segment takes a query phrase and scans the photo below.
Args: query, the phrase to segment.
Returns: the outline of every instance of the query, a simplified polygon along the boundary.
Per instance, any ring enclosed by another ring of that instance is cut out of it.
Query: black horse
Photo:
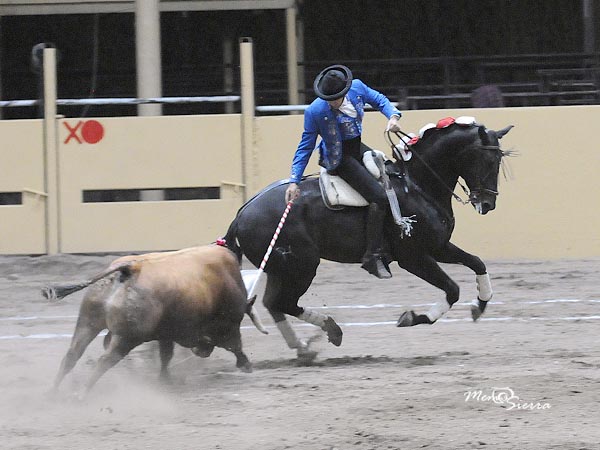
[[[404,312],[398,320],[398,327],[435,323],[459,298],[459,287],[439,266],[437,262],[463,264],[475,272],[479,299],[471,306],[474,321],[482,314],[493,293],[485,265],[479,257],[469,254],[450,242],[455,223],[451,203],[458,178],[462,177],[470,190],[469,201],[481,215],[495,209],[498,177],[502,159],[508,152],[501,150],[499,141],[513,126],[495,132],[479,124],[461,125],[454,123],[444,128],[428,130],[412,147],[413,157],[408,163],[397,157],[395,162],[387,161],[386,170],[404,216],[413,216],[415,221],[410,236],[403,236],[390,213],[386,223],[386,253],[404,269],[444,291],[447,296],[423,315],[410,311]],[[318,179],[309,177],[301,183],[301,197],[295,201],[265,269],[267,280],[263,301],[290,348],[297,349],[299,356],[310,352],[306,343],[298,339],[284,314],[288,314],[323,328],[333,344],[339,346],[342,340],[342,331],[332,318],[310,309],[298,306],[299,299],[311,285],[321,258],[342,263],[360,263],[366,247],[365,234],[367,207],[348,207],[335,211],[326,207],[322,199]],[[268,187],[246,203],[238,212],[225,237],[228,246],[241,257],[242,253],[258,268],[285,207],[286,179]]]

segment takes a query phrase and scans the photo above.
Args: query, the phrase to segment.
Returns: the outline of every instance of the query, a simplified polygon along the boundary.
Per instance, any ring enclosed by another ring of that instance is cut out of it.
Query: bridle
[[[419,153],[413,151],[412,155],[416,156],[420,161],[452,196],[456,200],[463,205],[469,204],[477,199],[482,194],[486,194],[493,195],[495,198],[498,194],[498,191],[481,187],[470,191],[468,189],[464,184],[458,181],[458,183],[464,193],[468,197],[466,201],[458,195],[422,157]],[[402,136],[403,136],[410,140],[413,137],[400,130],[396,132],[388,131],[384,132],[387,140],[392,149],[393,154],[397,161],[401,161],[404,166],[404,161],[401,156],[398,155],[398,151],[396,145],[390,135],[393,134],[397,137],[399,141],[404,143]],[[464,150],[471,148],[486,150],[498,151],[503,157],[503,153],[499,145],[475,145],[473,144],[466,147]],[[487,178],[492,171],[490,171],[483,179]]]
[[[498,196],[499,192],[495,190],[480,187],[472,190],[469,194],[469,202],[473,202],[482,194],[487,194],[491,195],[495,197]],[[471,144],[465,148],[465,150],[471,148],[478,150],[486,150],[495,151],[499,153],[501,157],[505,155],[504,154],[499,145],[485,145],[483,144],[479,145]],[[484,177],[480,177],[479,180],[484,180],[494,171],[490,170]],[[467,192],[464,186],[460,186]]]

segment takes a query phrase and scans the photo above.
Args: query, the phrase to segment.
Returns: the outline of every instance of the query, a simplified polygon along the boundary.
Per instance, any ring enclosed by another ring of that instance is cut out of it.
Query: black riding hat
[[[352,73],[348,67],[341,65],[332,65],[322,70],[315,79],[314,84],[314,93],[320,98],[327,101],[332,101],[344,97],[350,88],[353,78]]]

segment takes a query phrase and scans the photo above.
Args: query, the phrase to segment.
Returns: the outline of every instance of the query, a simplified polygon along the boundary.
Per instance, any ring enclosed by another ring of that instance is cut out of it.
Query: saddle
[[[375,150],[364,152],[363,159],[363,164],[367,169],[382,185],[386,192],[394,221],[400,228],[402,237],[411,235],[412,225],[415,221],[413,216],[407,217],[402,216],[397,197],[390,184],[388,174],[386,173],[385,162],[387,158],[383,152]],[[370,203],[345,181],[340,177],[329,174],[325,168],[321,168],[319,181],[323,202],[329,209],[336,210],[342,209],[346,206],[350,206],[361,207],[366,206]],[[408,160],[412,155],[404,142],[403,148],[399,153],[403,159]]]
[[[346,206],[360,207],[369,205],[367,200],[343,179],[338,176],[329,174],[325,168],[321,168],[319,180],[322,197],[324,203],[329,209],[336,210],[342,209]],[[363,164],[372,176],[382,184],[384,184],[386,155],[382,152],[377,150],[366,151],[363,155]],[[407,143],[410,137],[402,137],[403,143],[397,145],[398,155],[405,161],[411,160],[412,152],[408,149]]]
[[[330,209],[336,210],[341,209],[345,206],[352,206],[356,207],[367,206],[368,202],[353,188],[349,184],[339,177],[327,173],[326,169],[322,168],[320,172],[320,184],[321,192],[324,204]],[[461,116],[455,119],[450,117],[439,120],[437,124],[429,123],[423,126],[419,131],[417,135],[411,133],[400,136],[401,142],[394,147],[394,153],[397,158],[408,162],[412,157],[411,146],[424,137],[430,130],[441,129],[445,128],[455,123],[463,126],[467,126],[475,124],[475,118],[470,116]],[[364,152],[363,159],[363,164],[374,177],[383,184],[385,184],[385,175],[379,167],[383,167],[387,159],[385,153],[375,150]]]
[[[360,207],[369,205],[368,201],[344,180],[338,176],[329,174],[325,168],[321,168],[320,172],[319,181],[322,196],[324,204],[330,209],[335,210],[341,209],[347,206]],[[381,172],[375,158],[381,158],[384,162],[386,159],[385,154],[380,151],[374,150],[365,152],[363,156],[363,163],[371,175],[378,180],[381,178]]]

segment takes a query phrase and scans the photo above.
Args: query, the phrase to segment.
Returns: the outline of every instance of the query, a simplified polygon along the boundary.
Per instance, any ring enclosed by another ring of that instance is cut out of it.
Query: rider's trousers
[[[362,163],[362,155],[366,147],[363,143],[361,150],[361,145],[360,138],[356,138],[347,141],[343,141],[343,149],[342,160],[334,172],[334,174],[339,176],[357,191],[370,203],[377,203],[383,211],[389,203],[384,189],[368,171]]]

